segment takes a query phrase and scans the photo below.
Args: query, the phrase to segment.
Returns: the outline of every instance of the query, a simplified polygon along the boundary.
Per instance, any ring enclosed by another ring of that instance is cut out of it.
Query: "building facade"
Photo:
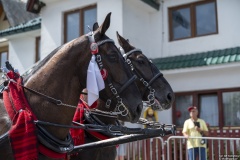
[[[94,22],[102,23],[107,13],[112,12],[110,28],[107,32],[108,36],[116,41],[116,31],[129,40],[133,45],[142,50],[144,54],[153,60],[170,84],[175,92],[176,98],[174,106],[170,109],[166,111],[159,112],[159,121],[165,123],[172,123],[181,128],[185,119],[189,117],[187,109],[189,105],[195,105],[199,107],[200,115],[211,127],[223,128],[226,127],[236,127],[240,125],[240,71],[240,31],[239,33],[240,23],[237,19],[240,12],[240,0],[234,0],[160,0],[87,0],[41,0],[46,5],[41,10],[38,17],[19,25],[7,28],[4,23],[0,23],[0,48],[7,48],[7,58],[22,73],[37,61],[42,59],[57,47],[89,31],[87,25],[91,27]],[[5,14],[4,9],[0,13],[0,18]],[[33,0],[27,0],[29,4]]]

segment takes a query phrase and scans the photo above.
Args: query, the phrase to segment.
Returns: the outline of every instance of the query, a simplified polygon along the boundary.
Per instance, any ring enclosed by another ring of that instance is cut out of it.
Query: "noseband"
[[[147,97],[148,99],[147,103],[150,103],[148,104],[152,105],[156,102],[154,100],[155,98],[155,91],[151,86],[152,83],[159,77],[163,75],[161,72],[157,73],[155,76],[154,75],[148,83],[134,67],[130,58],[129,57],[132,53],[137,52],[143,52],[139,49],[134,49],[126,53],[124,51],[120,46],[120,51],[124,58],[126,62],[130,67],[132,72],[136,75],[143,84],[145,87],[145,91],[144,89],[143,96],[144,94],[148,88],[149,92],[149,93]]]
[[[136,77],[138,76],[134,75],[119,89],[119,91],[115,88],[112,82],[111,77],[107,76],[104,80],[106,81],[113,95],[112,97],[106,100],[106,101],[105,107],[109,109],[112,101],[113,96],[115,99],[116,97],[117,103],[115,110],[119,113],[122,115],[120,116],[125,116],[128,114],[128,110],[127,108],[122,101],[122,99],[119,94],[122,92],[131,84],[138,78]],[[94,35],[91,31],[88,35],[87,35],[91,44],[91,46],[90,48],[92,53],[94,52],[95,57],[96,55],[96,61],[99,67],[99,69],[100,71],[105,70],[103,66],[102,60],[101,56],[98,51],[98,47],[106,43],[113,43],[114,45],[114,41],[111,39],[107,39],[97,42],[95,42]]]

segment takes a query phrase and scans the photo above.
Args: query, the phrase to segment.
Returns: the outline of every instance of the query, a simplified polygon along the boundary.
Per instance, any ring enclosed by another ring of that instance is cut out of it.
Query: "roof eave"
[[[153,8],[157,10],[159,10],[160,6],[160,4],[152,0],[140,0],[147,4]]]

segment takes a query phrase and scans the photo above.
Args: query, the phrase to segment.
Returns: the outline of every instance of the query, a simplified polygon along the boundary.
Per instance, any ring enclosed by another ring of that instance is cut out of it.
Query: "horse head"
[[[108,111],[112,111],[121,112],[123,113],[118,115],[118,118],[125,121],[136,122],[139,118],[141,114],[142,108],[141,95],[136,86],[135,83],[136,76],[132,74],[129,68],[124,61],[121,54],[116,46],[112,43],[101,43],[110,39],[104,34],[108,28],[110,24],[110,14],[108,14],[103,23],[99,28],[96,22],[93,27],[95,32],[93,32],[96,43],[100,43],[99,48],[99,53],[101,53],[101,59],[103,64],[103,68],[108,72],[108,76],[105,82],[105,86],[106,86],[105,90],[100,91],[100,99],[104,101],[107,104],[101,108],[101,110]]]
[[[68,106],[77,106],[80,94],[83,89],[86,88],[87,78],[87,71],[91,60],[93,56],[90,47],[93,43],[97,43],[98,52],[95,56],[97,62],[100,70],[103,69],[106,71],[105,82],[105,89],[100,91],[99,96],[109,107],[103,107],[105,111],[117,111],[121,113],[119,116],[120,118],[128,121],[135,122],[139,119],[142,109],[142,104],[141,95],[135,83],[135,79],[129,68],[124,61],[118,49],[113,42],[113,40],[109,39],[105,34],[110,25],[110,13],[109,13],[100,27],[92,33],[77,38],[61,46],[56,49],[35,66],[33,70],[24,78],[25,86],[33,89],[41,93],[46,96],[61,100],[62,103],[58,105],[52,103],[40,96],[26,91],[26,96],[33,111],[40,120],[54,123],[58,123],[67,125],[71,124],[73,116],[76,108]],[[69,129],[65,128],[59,128],[50,126],[46,126],[46,128],[51,134],[56,135],[57,138],[64,139],[68,133]]]
[[[172,88],[157,68],[142,52],[140,49],[137,49],[129,43],[129,41],[125,39],[117,33],[118,42],[124,51],[123,53],[127,63],[129,64],[132,69],[132,70],[138,77],[138,79],[137,84],[143,97],[143,101],[147,101],[153,108],[154,109],[163,110],[168,109],[172,106],[174,99],[174,94]]]

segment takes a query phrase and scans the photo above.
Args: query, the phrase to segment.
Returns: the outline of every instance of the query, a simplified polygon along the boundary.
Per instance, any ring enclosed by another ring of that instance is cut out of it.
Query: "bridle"
[[[119,91],[115,88],[113,84],[110,76],[108,76],[104,79],[107,83],[113,95],[112,97],[106,100],[106,102],[105,107],[109,109],[113,98],[114,98],[117,100],[117,104],[115,110],[123,116],[125,116],[128,114],[128,110],[124,103],[122,102],[122,98],[120,97],[120,93],[122,92],[131,84],[138,78],[136,77],[138,76],[134,75],[119,89]],[[98,51],[98,47],[106,43],[113,43],[114,45],[114,41],[111,39],[107,39],[97,42],[95,42],[94,36],[93,32],[91,32],[87,34],[87,36],[91,44],[90,49],[91,49],[91,53],[96,56],[96,61],[99,67],[100,71],[103,70],[105,70],[103,66],[102,60],[101,56]]]
[[[126,63],[130,66],[131,70],[133,73],[133,74],[137,75],[138,78],[142,83],[145,87],[145,89],[143,93],[143,96],[148,88],[149,92],[149,93],[147,97],[148,99],[148,101],[144,101],[144,102],[149,104],[152,105],[156,102],[154,101],[155,97],[155,91],[152,86],[151,86],[156,79],[161,76],[163,76],[163,75],[158,69],[158,73],[151,78],[149,82],[143,78],[139,72],[135,69],[133,64],[132,63],[131,59],[129,57],[132,53],[137,52],[141,52],[141,53],[143,52],[139,49],[134,49],[126,53],[125,52],[123,49],[124,48],[119,47],[120,51],[124,58]],[[151,63],[153,63],[150,60],[148,61]],[[152,68],[152,65],[151,66]]]

